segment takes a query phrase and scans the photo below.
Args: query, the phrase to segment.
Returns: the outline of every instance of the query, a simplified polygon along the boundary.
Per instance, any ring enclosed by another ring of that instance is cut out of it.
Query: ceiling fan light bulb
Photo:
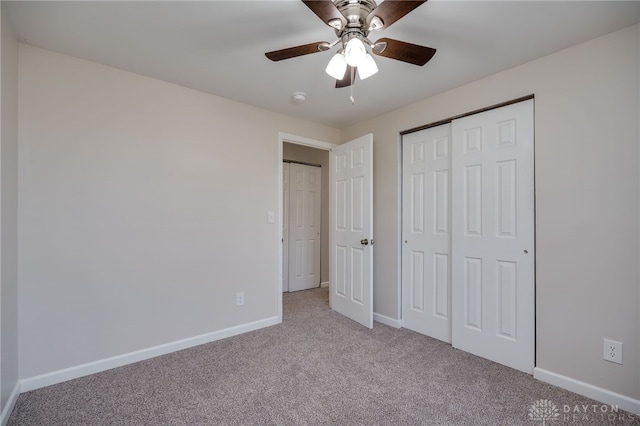
[[[366,58],[364,62],[357,68],[358,74],[361,80],[363,80],[377,73],[378,72],[378,68],[373,58],[370,54],[366,54]]]
[[[353,67],[357,67],[365,61],[367,53],[363,42],[359,38],[355,37],[348,41],[345,48],[345,55],[347,64]]]
[[[347,68],[347,63],[344,55],[340,53],[336,53],[332,58],[328,64],[326,68],[326,73],[332,77],[337,80],[341,80],[344,76]]]

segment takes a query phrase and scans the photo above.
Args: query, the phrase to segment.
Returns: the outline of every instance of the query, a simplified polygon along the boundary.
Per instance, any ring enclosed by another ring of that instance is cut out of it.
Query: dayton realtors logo
[[[541,399],[534,402],[528,409],[528,419],[540,423],[544,426],[553,421],[558,420],[565,422],[574,422],[578,423],[595,421],[602,422],[627,421],[633,421],[639,419],[631,414],[620,411],[618,405],[596,404],[578,404],[572,405],[564,404],[560,408],[550,400],[545,399]]]
[[[549,400],[542,399],[536,401],[529,407],[528,412],[528,416],[530,420],[537,421],[541,421],[543,426],[545,425],[547,421],[557,420],[561,415],[559,410],[555,404]]]

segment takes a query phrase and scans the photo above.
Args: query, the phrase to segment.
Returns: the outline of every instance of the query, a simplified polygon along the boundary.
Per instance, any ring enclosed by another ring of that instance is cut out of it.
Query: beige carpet
[[[538,381],[528,375],[452,348],[447,344],[404,329],[398,330],[376,323],[373,330],[369,330],[329,310],[327,288],[285,294],[283,324],[22,394],[9,420],[9,425],[376,425],[540,425],[562,425],[640,424],[638,417],[622,412],[601,414],[602,404]],[[575,412],[575,407],[589,406],[585,412]]]

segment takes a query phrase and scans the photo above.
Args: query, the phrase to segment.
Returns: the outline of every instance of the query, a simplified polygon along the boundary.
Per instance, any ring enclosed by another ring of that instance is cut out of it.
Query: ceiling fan
[[[427,1],[425,0],[385,0],[378,6],[374,0],[302,0],[323,22],[334,29],[337,37],[333,42],[322,41],[264,53],[272,62],[329,50],[339,43],[340,48],[330,61],[325,71],[336,80],[336,88],[351,86],[355,81],[356,70],[361,80],[365,79],[376,73],[378,69],[373,57],[367,52],[366,46],[370,47],[372,54],[422,66],[435,55],[436,49],[384,37],[372,43],[367,37],[371,31],[378,31],[388,27]]]

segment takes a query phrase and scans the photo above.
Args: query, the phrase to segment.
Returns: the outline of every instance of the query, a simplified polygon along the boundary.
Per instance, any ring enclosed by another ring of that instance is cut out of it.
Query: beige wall
[[[0,74],[1,78],[0,89],[1,96],[0,137],[0,180],[1,184],[0,211],[1,224],[0,233],[0,359],[0,413],[5,409],[12,391],[16,388],[18,379],[18,289],[17,266],[17,171],[18,133],[18,44],[7,20],[5,12],[1,10],[1,65]],[[4,9],[4,1],[0,7]]]
[[[340,131],[141,76],[20,44],[19,263],[20,375],[21,379],[277,315],[277,228],[266,221],[266,210],[277,210],[278,131],[330,142],[346,141],[370,132],[374,134],[375,312],[394,319],[400,316],[399,254],[400,250],[400,131],[529,94],[536,94],[537,367],[640,399],[640,267],[640,192],[639,153],[640,35],[636,25],[441,94]],[[16,288],[6,285],[2,274],[2,397],[5,401],[5,378],[5,351],[16,353],[4,340],[18,330],[5,324],[5,292]],[[602,337],[624,342],[624,366],[602,361]],[[16,106],[2,84],[2,148],[5,152],[5,118]],[[2,265],[5,261],[5,169],[2,159]],[[234,307],[235,291],[246,291],[246,307]],[[2,75],[5,80],[5,34],[3,30]]]
[[[326,150],[317,149],[300,145],[288,143],[283,143],[283,159],[287,160],[303,162],[322,166],[321,175],[321,282],[329,282],[329,181],[329,152]]]
[[[20,127],[19,179],[20,375],[21,379],[273,317],[278,315],[277,225],[267,223],[267,210],[278,210],[278,134],[283,132],[335,143],[339,141],[339,130],[277,114],[186,88],[25,45],[20,45],[19,123]],[[245,307],[235,307],[235,292],[245,291]]]
[[[341,140],[346,141],[369,132],[374,133],[374,207],[376,246],[374,273],[374,311],[393,318],[399,318],[399,222],[400,154],[398,133],[404,130],[530,94],[535,94],[536,228],[536,287],[537,367],[622,394],[636,399],[640,398],[640,320],[638,302],[640,296],[639,249],[639,74],[639,29],[636,25],[452,90],[343,130]],[[602,338],[624,342],[624,366],[602,361]]]

